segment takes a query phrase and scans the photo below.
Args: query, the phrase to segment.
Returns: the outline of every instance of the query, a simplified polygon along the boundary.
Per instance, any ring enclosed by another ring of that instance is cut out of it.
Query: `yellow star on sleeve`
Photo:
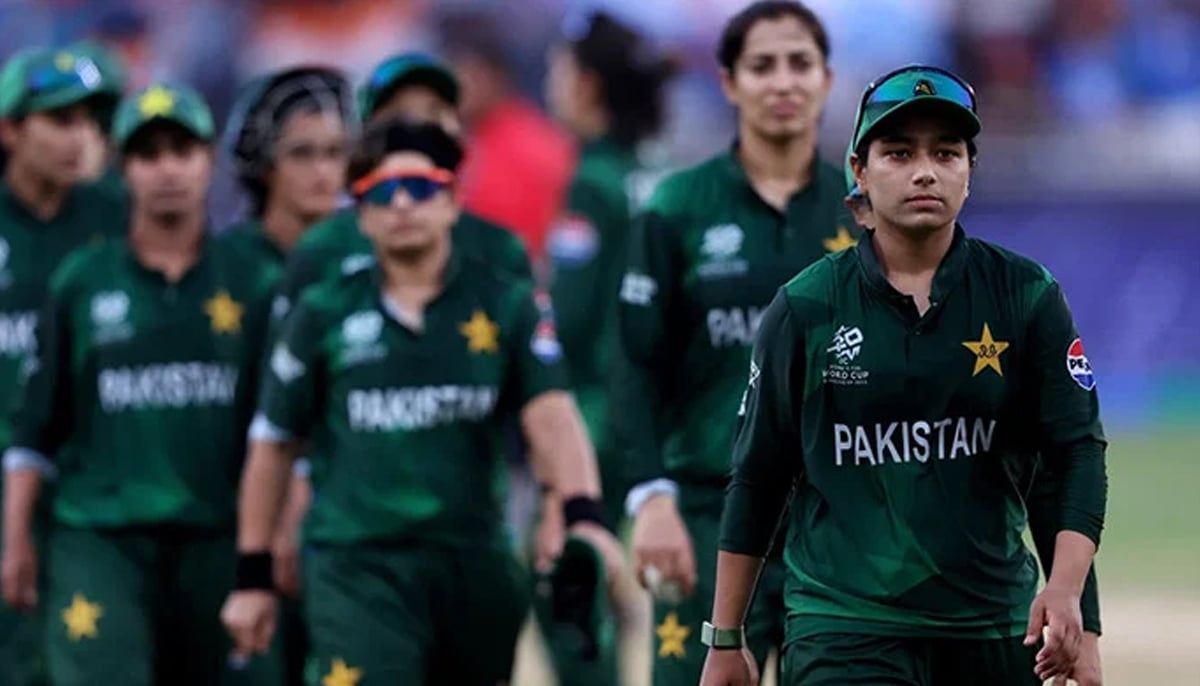
[[[138,99],[138,109],[143,117],[148,118],[167,115],[171,113],[175,105],[175,96],[165,88],[158,86],[153,86]]]
[[[242,305],[233,300],[227,291],[221,290],[204,303],[204,309],[210,318],[212,331],[216,333],[236,333],[240,331],[242,317],[244,309]]]
[[[84,638],[96,638],[98,634],[97,620],[104,614],[100,604],[89,602],[80,592],[73,595],[72,603],[60,614],[67,629],[68,636],[71,641],[76,642]]]
[[[656,633],[660,641],[658,652],[658,657],[663,658],[669,657],[684,658],[686,654],[684,643],[692,631],[689,627],[679,624],[677,614],[671,611],[656,629]]]
[[[1009,342],[999,341],[994,340],[988,325],[985,321],[979,341],[966,341],[961,344],[976,355],[972,376],[976,376],[986,368],[992,368],[998,375],[1003,376],[1000,360],[1000,355],[1010,346]]]
[[[498,341],[499,325],[491,321],[483,311],[476,309],[470,319],[459,327],[460,332],[467,338],[469,351],[473,353],[495,353],[498,349]]]
[[[356,686],[363,675],[363,670],[359,668],[350,668],[342,658],[335,658],[332,663],[331,671],[322,678],[322,686]]]
[[[852,237],[845,226],[839,226],[835,237],[823,239],[823,246],[827,251],[832,253],[847,249],[856,245],[858,241]]]

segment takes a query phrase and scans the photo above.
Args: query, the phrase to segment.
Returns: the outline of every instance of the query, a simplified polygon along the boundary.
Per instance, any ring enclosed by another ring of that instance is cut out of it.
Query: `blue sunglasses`
[[[454,181],[454,174],[441,168],[428,171],[386,172],[377,172],[364,177],[352,185],[351,192],[363,202],[378,206],[391,206],[398,191],[403,190],[409,198],[418,203],[427,201],[446,188]]]

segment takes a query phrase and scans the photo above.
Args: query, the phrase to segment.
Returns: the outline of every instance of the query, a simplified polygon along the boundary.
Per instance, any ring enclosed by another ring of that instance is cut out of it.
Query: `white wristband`
[[[627,517],[634,518],[647,501],[656,496],[667,495],[674,499],[677,498],[679,489],[677,483],[667,478],[660,478],[640,483],[632,488],[626,497],[625,506]]]

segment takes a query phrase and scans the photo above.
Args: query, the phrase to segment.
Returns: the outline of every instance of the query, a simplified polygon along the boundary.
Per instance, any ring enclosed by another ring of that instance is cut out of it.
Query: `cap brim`
[[[150,125],[159,122],[171,123],[183,129],[204,143],[211,143],[214,138],[214,132],[182,118],[167,116],[155,116],[140,121],[119,136],[115,137],[114,141],[119,149],[123,149],[132,138],[140,131]]]
[[[960,131],[966,140],[972,139],[978,135],[983,127],[976,113],[954,100],[936,95],[918,95],[895,105],[876,117],[870,125],[861,131],[855,140],[853,148],[858,149],[864,140],[869,140],[877,136],[878,131],[887,123],[895,119],[899,114],[915,109],[926,108],[951,120],[956,130]]]
[[[95,97],[113,97],[110,93],[79,84],[52,92],[28,98],[21,109],[26,113],[47,111],[70,106]]]

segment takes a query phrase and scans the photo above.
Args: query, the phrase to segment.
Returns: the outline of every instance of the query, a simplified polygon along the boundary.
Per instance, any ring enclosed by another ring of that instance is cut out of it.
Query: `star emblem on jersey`
[[[1000,359],[1001,354],[1006,351],[1009,346],[1009,342],[994,340],[989,326],[985,321],[979,341],[965,341],[961,344],[976,356],[975,363],[972,376],[977,376],[985,369],[990,368],[995,371],[997,375],[1003,376]]]
[[[242,305],[233,300],[227,291],[221,290],[204,303],[204,310],[210,319],[212,331],[216,333],[240,333],[242,315],[244,310]]]
[[[845,226],[839,226],[835,236],[823,240],[823,246],[828,252],[832,253],[841,251],[857,245],[857,240],[852,237]]]
[[[658,652],[658,657],[663,658],[669,657],[684,658],[686,654],[684,644],[691,632],[691,628],[679,624],[677,614],[671,611],[656,629],[656,633],[660,641]]]
[[[173,111],[175,104],[175,96],[168,90],[160,86],[154,86],[144,93],[138,100],[138,109],[141,115],[146,118],[169,115]]]
[[[472,353],[495,353],[498,349],[498,339],[499,327],[495,322],[491,321],[483,311],[476,309],[470,319],[460,325],[459,330],[468,340],[468,350]]]
[[[363,676],[363,669],[349,667],[343,659],[339,658],[335,658],[332,663],[330,672],[322,678],[322,686],[356,686]]]
[[[83,594],[75,593],[71,603],[61,614],[62,619],[66,627],[69,639],[73,642],[77,642],[84,638],[96,638],[98,634],[98,620],[103,614],[102,608],[98,603],[89,602]]]

